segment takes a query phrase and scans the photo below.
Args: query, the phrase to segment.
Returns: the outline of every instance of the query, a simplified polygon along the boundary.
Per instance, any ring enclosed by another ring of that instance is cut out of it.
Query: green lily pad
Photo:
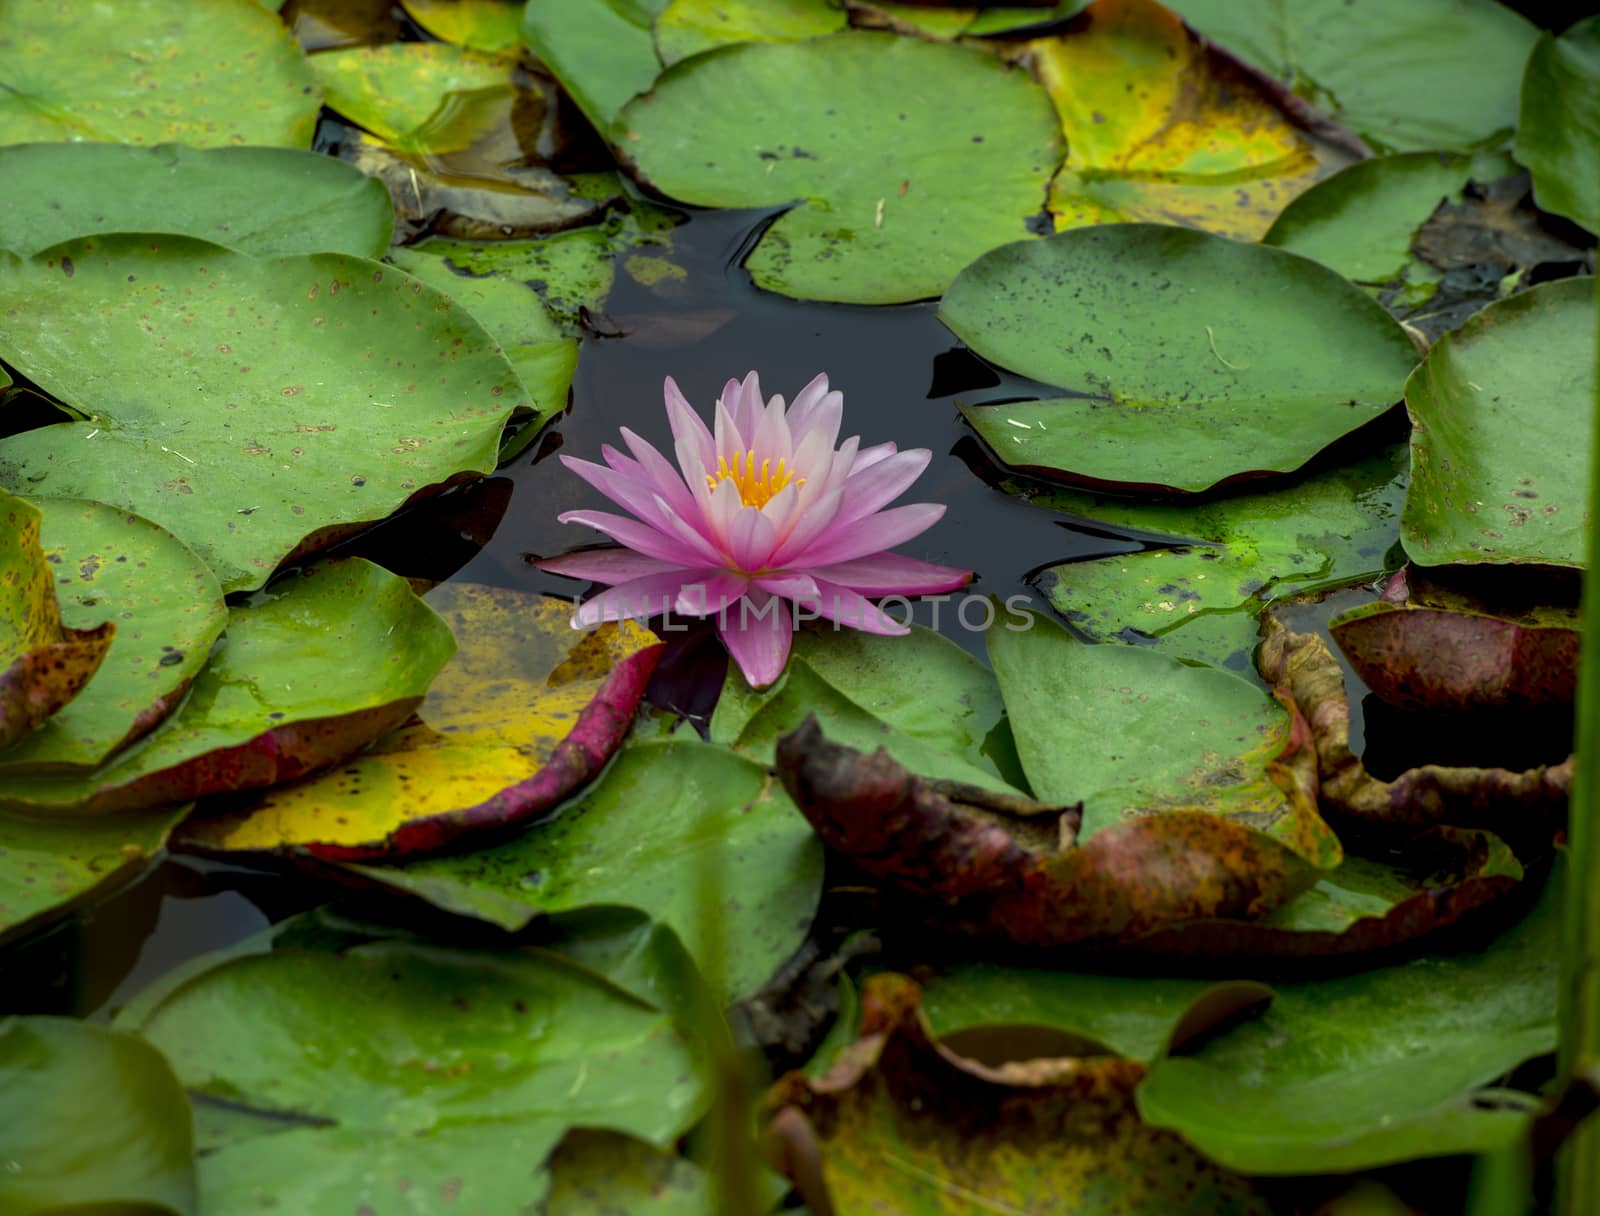
[[[1406,401],[1413,423],[1411,479],[1401,519],[1401,538],[1410,559],[1420,565],[1533,562],[1580,568],[1585,560],[1588,531],[1587,507],[1591,457],[1588,444],[1573,439],[1587,434],[1595,403],[1596,304],[1592,281],[1582,277],[1545,284],[1488,306],[1434,344],[1426,360],[1406,382]]]
[[[188,805],[73,822],[0,814],[0,943],[25,936],[96,895],[122,885],[144,871],[165,842],[171,829],[189,813]]]
[[[450,267],[442,250],[431,248],[396,248],[387,260],[461,305],[496,340],[518,374],[526,398],[531,402],[532,416],[517,433],[518,449],[525,446],[548,420],[565,411],[578,357],[578,340],[565,336],[530,286],[494,276],[475,277],[460,274]],[[502,450],[501,460],[513,454]]]
[[[923,1008],[932,1031],[941,1039],[957,1036],[951,1047],[967,1055],[973,1043],[971,1032],[992,1028],[1046,1028],[1095,1043],[1113,1053],[1147,1063],[1167,1054],[1180,1042],[1214,1027],[1223,1018],[1271,999],[1272,990],[1252,981],[1218,982],[1200,979],[1111,975],[969,963],[935,973],[923,983]]]
[[[165,719],[205,663],[228,618],[219,587],[209,568],[175,538],[148,521],[102,504],[83,500],[39,499],[33,503],[43,514],[41,541],[52,571],[63,620],[70,628],[85,629],[111,618],[118,627],[106,657],[79,695],[28,736],[0,754],[0,779],[21,772],[92,767]]]
[[[0,1019],[0,1125],[5,1128],[6,1169],[0,1170],[0,1211],[17,1214],[73,1212],[153,1212],[192,1216],[198,1211],[190,1118],[184,1091],[161,1053],[133,1035],[78,1021],[50,1016]]]
[[[1528,20],[1492,0],[1417,0],[1402,7],[1387,6],[1380,0],[1173,0],[1170,6],[1197,30],[1247,62],[1278,79],[1381,150],[1468,149],[1495,144],[1516,125],[1520,74],[1538,35]]]
[[[438,906],[517,930],[538,916],[602,903],[639,908],[690,943],[698,940],[699,886],[707,850],[718,846],[727,852],[720,906],[740,931],[729,934],[723,967],[730,993],[743,996],[758,989],[804,940],[821,894],[822,850],[806,822],[760,765],[723,749],[693,741],[662,740],[636,744],[623,751],[598,784],[553,819],[500,846],[460,856],[427,859],[400,866],[355,866],[357,872],[423,897]]]
[[[1260,608],[1284,595],[1305,593],[1383,572],[1388,554],[1398,540],[1398,519],[1406,478],[1406,448],[1396,444],[1382,455],[1311,476],[1280,489],[1215,498],[1190,506],[1180,502],[1146,502],[1030,485],[1024,493],[1031,502],[1097,523],[1187,538],[1193,542],[1052,567],[1039,577],[1038,586],[1074,629],[1092,641],[1124,641],[1155,645],[1169,656],[1247,672]]]
[[[1421,1157],[1483,1150],[1527,1133],[1526,1111],[1476,1104],[1474,1093],[1529,1058],[1554,1049],[1561,883],[1552,881],[1533,912],[1486,945],[1335,978],[1275,983],[1276,998],[1262,1016],[1208,1040],[1189,1055],[1157,1060],[1138,1092],[1139,1113],[1152,1125],[1172,1129],[1224,1166],[1253,1173],[1344,1172]]]
[[[499,121],[498,115],[464,113],[472,107],[472,94],[485,90],[510,90],[511,70],[503,59],[470,51],[446,43],[400,42],[377,46],[364,46],[320,52],[307,59],[330,107],[385,141],[415,153],[443,153],[467,148]]]
[[[88,814],[186,801],[206,793],[256,788],[281,782],[344,759],[409,716],[455,647],[448,627],[398,578],[360,558],[315,565],[259,602],[232,610],[220,650],[200,673],[183,705],[138,747],[85,774],[9,777],[0,791],[0,808],[35,814]],[[330,669],[341,673],[337,681],[325,678]]]
[[[23,740],[52,715],[71,702],[94,675],[114,641],[116,624],[103,612],[92,629],[75,629],[64,623],[54,586],[54,571],[41,546],[40,511],[34,506],[0,489],[0,619],[5,628],[0,637],[0,750]]]
[[[649,88],[662,69],[652,38],[652,22],[667,6],[670,0],[569,0],[561,4],[535,3],[526,5],[521,37],[600,133],[613,136],[613,125],[626,102]]]
[[[525,4],[508,0],[401,0],[407,14],[431,35],[445,42],[490,54],[515,56],[521,49],[520,32]]]
[[[882,724],[1021,789],[1026,788],[995,676],[986,666],[936,631],[912,624],[909,635],[889,637],[856,630],[800,629],[794,635],[791,654],[826,684]],[[738,672],[730,672],[710,722],[710,738],[715,742],[734,743],[757,713],[782,690],[782,685],[758,692],[751,689]]]
[[[1002,242],[1023,237],[1042,206],[1044,186],[1060,158],[1059,129],[1047,96],[1031,79],[981,50],[849,29],[826,37],[786,44],[746,43],[683,62],[665,73],[648,96],[631,103],[619,117],[617,143],[643,178],[670,198],[712,207],[767,207],[801,200],[766,229],[744,263],[758,286],[799,298],[881,304],[938,296],[966,263]],[[916,105],[931,79],[939,81],[940,105]]]
[[[1559,38],[1543,33],[1528,60],[1522,83],[1520,119],[1516,139],[1516,158],[1532,171],[1536,201],[1542,209],[1566,216],[1594,232],[1600,232],[1600,16],[1593,16],[1572,25]]]
[[[171,144],[142,148],[90,143],[52,143],[0,148],[0,176],[15,189],[0,220],[0,247],[27,257],[72,238],[110,232],[156,232],[197,237],[259,256],[330,251],[377,258],[387,249],[393,224],[389,199],[382,186],[344,163],[306,151],[261,147],[200,149]]]
[[[463,476],[493,470],[504,423],[524,401],[515,372],[487,333],[448,298],[390,267],[333,253],[262,259],[186,238],[115,235],[70,242],[25,260],[0,252],[0,294],[6,301],[0,354],[89,420],[35,429],[0,441],[0,484],[26,493],[94,499],[141,514],[176,535],[207,561],[229,592],[260,586],[284,559],[314,550],[394,511],[412,497]]]
[[[1285,757],[1296,751],[1289,713],[1257,686],[1228,672],[1192,667],[1142,647],[1089,645],[1075,640],[1053,622],[1038,616],[1027,631],[991,630],[986,639],[1005,700],[1022,763],[1036,796],[1055,802],[1084,801],[1080,843],[1104,829],[1150,814],[1201,811],[1232,818],[1272,837],[1321,868],[1335,866],[1343,855],[1338,841],[1300,790],[1295,792],[1283,773]]]
[[[122,1020],[169,1056],[182,1083],[197,1100],[220,1099],[258,1121],[198,1162],[204,1211],[270,1207],[317,1216],[340,1216],[400,1197],[417,1214],[520,1211],[541,1200],[550,1183],[544,1160],[572,1126],[617,1130],[661,1146],[693,1123],[705,1103],[698,1065],[672,1010],[637,992],[626,973],[638,969],[637,949],[619,959],[573,958],[547,950],[492,952],[346,932],[299,934],[279,930],[271,951],[227,958],[179,984],[156,1003],[129,1010]],[[663,944],[651,938],[644,964],[664,978]]]
[[[1410,249],[1417,231],[1443,201],[1457,194],[1469,180],[1486,181],[1515,171],[1507,158],[1498,153],[1416,152],[1370,159],[1345,167],[1288,204],[1261,242],[1308,257],[1363,285],[1383,286],[1405,277],[1415,262]]]
[[[789,42],[833,33],[848,26],[848,15],[843,6],[828,0],[671,0],[654,20],[655,48],[662,63],[669,66],[690,56],[718,47],[743,42]]]
[[[791,657],[783,683],[771,692],[743,726],[732,746],[738,751],[766,764],[772,764],[779,740],[801,726],[810,717],[814,717],[832,740],[870,754],[881,747],[910,771],[927,778],[957,782],[1007,794],[1020,792],[1001,777],[992,762],[981,756],[974,760],[950,747],[941,723],[937,723],[931,738],[892,725],[860,705],[820,676],[803,658]]]
[[[701,1216],[714,1209],[711,1177],[702,1168],[678,1156],[619,1133],[576,1128],[568,1133],[546,1162],[551,1173],[550,1191],[540,1212],[544,1216]]]
[[[308,147],[322,100],[298,46],[278,17],[257,5],[236,0],[199,0],[174,5],[165,0],[96,0],[92,5],[54,0],[0,0],[0,145],[61,140],[141,144],[177,142],[194,146],[254,145]]]
[[[1389,409],[1416,357],[1405,332],[1369,296],[1324,267],[1278,250],[1162,225],[1120,224],[1078,229],[993,250],[962,271],[939,304],[939,318],[976,352],[1000,366],[1066,390],[1068,395],[1035,402],[958,407],[1004,464],[1046,477],[1102,486],[1196,492],[1252,474],[1296,470],[1329,443]]]

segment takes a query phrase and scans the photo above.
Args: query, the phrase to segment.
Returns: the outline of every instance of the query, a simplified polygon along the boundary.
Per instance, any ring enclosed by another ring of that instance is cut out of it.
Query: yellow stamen
[[[736,456],[731,467],[725,458],[720,458],[717,473],[707,475],[708,485],[714,490],[721,480],[731,480],[737,488],[743,505],[761,508],[791,482],[802,487],[807,479],[795,476],[793,471],[786,468],[786,459],[779,459],[774,470],[771,459],[763,459],[758,472],[756,465],[756,456],[753,450],[746,452],[743,462]]]

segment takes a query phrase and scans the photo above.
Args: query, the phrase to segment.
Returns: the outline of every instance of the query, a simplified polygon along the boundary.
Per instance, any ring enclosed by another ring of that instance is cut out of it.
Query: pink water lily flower
[[[708,429],[670,378],[665,380],[665,399],[679,467],[626,427],[620,431],[632,457],[604,445],[604,466],[562,455],[563,464],[633,516],[586,510],[565,512],[559,521],[594,527],[624,547],[576,553],[536,563],[544,570],[610,585],[575,613],[574,627],[662,613],[716,617],[722,639],[752,687],[770,685],[784,670],[796,618],[819,618],[883,635],[909,632],[868,598],[943,593],[970,582],[971,572],[888,552],[930,528],[945,513],[943,504],[915,504],[883,509],[914,482],[932,459],[928,449],[898,451],[892,442],[862,449],[856,436],[835,447],[842,416],[843,396],[821,374],[804,387],[788,410],[781,395],[764,402],[754,371],[742,381],[729,380],[716,406],[714,429]]]

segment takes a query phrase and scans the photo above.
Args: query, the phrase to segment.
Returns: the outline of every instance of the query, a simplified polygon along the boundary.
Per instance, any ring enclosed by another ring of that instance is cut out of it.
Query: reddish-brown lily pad
[[[205,794],[262,788],[337,763],[407,719],[454,648],[448,629],[412,592],[402,579],[360,558],[324,563],[279,584],[262,600],[233,610],[219,648],[197,678],[181,707],[138,745],[94,770],[58,775],[10,776],[0,790],[0,808],[38,815],[84,814],[137,809],[190,800]]]
[[[116,626],[109,620],[91,629],[72,629],[63,625],[51,570],[40,543],[40,513],[32,506],[0,489],[0,749],[17,742],[72,700],[98,669],[112,643]]]
[[[1393,576],[1379,601],[1346,611],[1331,621],[1328,630],[1365,684],[1383,701],[1403,709],[1462,712],[1486,708],[1520,709],[1574,703],[1580,634],[1577,609],[1570,607],[1539,607],[1512,614],[1494,610],[1468,597],[1427,580],[1408,567]]]
[[[934,1041],[920,1008],[921,989],[905,976],[872,976],[863,991],[861,1035],[819,1080],[796,1071],[783,1078],[768,1095],[770,1153],[816,1214],[892,1212],[905,1216],[946,1216],[1057,1211],[1159,1212],[1173,1216],[1264,1213],[1270,1209],[1250,1181],[1208,1162],[1174,1133],[1155,1130],[1139,1118],[1133,1093],[1147,1071],[1139,1061],[1103,1055],[974,1060]]]
[[[1264,642],[1257,658],[1261,674],[1308,725],[1316,754],[1322,805],[1328,811],[1385,826],[1422,828],[1449,825],[1504,831],[1513,826],[1525,830],[1559,823],[1567,809],[1573,761],[1515,772],[1506,769],[1425,765],[1409,769],[1390,782],[1371,776],[1349,744],[1350,709],[1341,668],[1320,635],[1293,633],[1270,612],[1263,617]]]
[[[437,849],[464,833],[538,819],[599,773],[625,736],[661,649],[653,633],[628,621],[581,633],[572,630],[570,603],[524,592],[469,584],[445,584],[427,596],[459,640],[454,659],[442,670],[412,720],[339,769],[265,793],[254,805],[187,824],[181,843],[209,852],[302,851],[324,859],[363,860],[394,858]]]
[[[1188,810],[1131,818],[1102,828],[1081,845],[1076,842],[1080,808],[1019,807],[1017,799],[997,799],[986,791],[918,778],[881,750],[871,756],[827,740],[812,720],[779,742],[776,761],[779,778],[827,845],[900,892],[924,900],[929,913],[960,932],[1041,947],[1113,944],[1198,919],[1258,920],[1316,882],[1318,871],[1291,847],[1228,817]]]

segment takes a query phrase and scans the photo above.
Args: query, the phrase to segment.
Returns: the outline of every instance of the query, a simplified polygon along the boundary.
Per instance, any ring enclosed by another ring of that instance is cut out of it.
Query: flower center
[[[762,460],[758,469],[754,451],[747,451],[743,462],[736,456],[731,467],[725,458],[720,458],[717,473],[707,475],[708,484],[713,490],[721,480],[731,480],[737,488],[742,502],[745,506],[762,507],[791,482],[802,487],[807,479],[795,475],[794,471],[786,468],[786,460],[779,458],[774,469],[771,459]]]

